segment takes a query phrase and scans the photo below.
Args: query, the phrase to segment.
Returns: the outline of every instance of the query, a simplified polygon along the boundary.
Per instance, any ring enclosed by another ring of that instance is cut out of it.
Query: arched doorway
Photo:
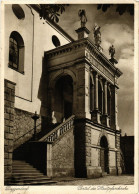
[[[100,150],[100,165],[102,169],[102,173],[107,172],[108,174],[108,145],[107,138],[104,136],[102,136],[100,142],[101,149]]]
[[[67,75],[60,77],[57,81],[55,85],[54,92],[54,102],[53,109],[55,117],[57,121],[57,123],[61,123],[65,118],[65,120],[71,116],[73,111],[73,82],[72,78],[68,75]]]

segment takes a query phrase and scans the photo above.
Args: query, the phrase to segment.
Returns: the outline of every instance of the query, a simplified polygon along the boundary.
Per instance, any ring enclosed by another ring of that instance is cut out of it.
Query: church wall
[[[47,23],[43,24],[44,21],[40,20],[38,13],[32,9],[32,14],[29,7],[25,5],[19,5],[23,8],[25,15],[25,20],[19,20],[14,14],[12,10],[12,5],[10,4],[5,6],[5,53],[4,57],[5,65],[4,63],[5,71],[5,78],[12,81],[16,83],[15,94],[17,96],[19,96],[15,98],[15,106],[16,108],[30,112],[35,112],[36,110],[39,114],[40,110],[41,103],[38,97],[38,93],[42,71],[42,63],[44,55],[44,51],[55,48],[52,42],[52,35],[56,35],[59,38],[61,45],[67,44],[70,41],[62,35],[62,34],[52,27]],[[20,33],[24,41],[25,48],[24,69],[24,75],[8,67],[9,57],[9,37],[12,31],[16,31]]]

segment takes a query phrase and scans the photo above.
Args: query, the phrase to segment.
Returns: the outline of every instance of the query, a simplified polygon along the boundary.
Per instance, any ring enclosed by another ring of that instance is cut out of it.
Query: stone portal
[[[86,27],[82,27],[75,31],[78,33],[78,40],[61,47],[45,52],[45,67],[44,71],[46,72],[45,76],[47,77],[46,86],[46,97],[42,103],[45,110],[46,121],[48,121],[45,126],[49,128],[49,124],[53,121],[54,117],[55,122],[59,123],[73,115],[75,115],[74,130],[74,159],[75,177],[101,177],[103,172],[114,174],[121,173],[119,158],[120,158],[120,147],[119,143],[120,135],[117,118],[117,95],[118,85],[117,80],[123,73],[111,63],[97,48],[91,40],[87,37],[89,33],[88,29]]]

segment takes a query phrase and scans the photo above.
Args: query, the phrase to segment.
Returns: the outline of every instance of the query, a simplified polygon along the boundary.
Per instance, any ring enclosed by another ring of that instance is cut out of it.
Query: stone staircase
[[[13,154],[12,173],[12,177],[8,179],[5,179],[5,185],[47,185],[56,183],[56,181],[54,181],[49,177],[48,176],[44,175],[47,171],[46,160],[48,156],[46,151],[47,149],[47,144],[52,144],[64,135],[68,131],[73,128],[73,125],[75,116],[73,114],[72,116],[49,132],[49,133],[45,134],[45,135],[40,133],[37,137],[37,140],[33,141],[29,141],[22,144],[17,148],[14,150]]]
[[[24,161],[20,160],[13,160],[12,174],[12,178],[8,180],[6,180],[8,183],[8,185],[48,185],[56,183],[56,181],[54,181],[50,178],[46,176],[38,170],[28,163]]]

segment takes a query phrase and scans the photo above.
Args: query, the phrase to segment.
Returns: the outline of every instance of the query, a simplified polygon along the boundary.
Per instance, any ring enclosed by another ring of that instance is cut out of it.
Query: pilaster
[[[111,88],[111,101],[112,99],[111,108],[111,127],[114,129],[119,130],[118,122],[117,113],[118,113],[117,108],[117,89],[118,89],[116,85],[112,85]]]
[[[77,105],[76,114],[78,118],[86,118],[91,119],[90,110],[90,101],[89,103],[90,99],[90,75],[89,66],[85,63],[81,63],[83,64],[78,65],[77,70],[78,77],[77,86],[77,101],[78,101]]]
[[[107,125],[105,126],[110,127],[110,120],[108,116],[107,103],[108,103],[107,100],[108,100],[107,95],[107,86],[108,88],[107,84],[108,84],[106,80],[103,79],[104,91],[104,96],[103,94],[104,98],[103,97],[104,101],[104,107],[103,105],[104,109],[104,114],[102,116],[102,124]]]
[[[101,115],[99,111],[98,110],[98,73],[97,72],[93,72],[94,78],[94,110],[91,115],[92,117],[92,119],[94,122],[101,123],[100,118]]]

